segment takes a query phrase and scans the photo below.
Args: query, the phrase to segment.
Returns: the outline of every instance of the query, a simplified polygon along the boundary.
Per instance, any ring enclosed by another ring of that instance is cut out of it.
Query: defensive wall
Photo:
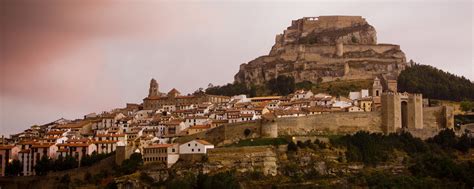
[[[453,109],[448,106],[432,107],[422,108],[422,115],[416,116],[418,113],[408,116],[407,126],[402,125],[402,111],[395,109],[399,107],[397,102],[397,107],[391,106],[387,110],[370,112],[341,112],[326,114],[302,116],[303,117],[293,117],[277,118],[270,120],[263,119],[249,122],[229,124],[214,128],[204,132],[178,138],[175,142],[186,142],[197,138],[206,140],[218,146],[234,143],[243,139],[265,137],[292,136],[319,135],[350,134],[359,131],[363,131],[385,133],[390,133],[403,131],[407,131],[418,137],[425,139],[434,135],[444,128],[452,128],[454,125]],[[248,134],[247,136],[245,130],[249,130]],[[407,111],[409,114],[412,110]]]
[[[278,135],[309,135],[332,134],[347,134],[356,132],[360,130],[364,130],[372,132],[382,132],[380,125],[381,125],[381,112],[341,112],[339,113],[324,114],[316,115],[312,115],[301,117],[297,117],[279,118],[275,120],[278,128]]]

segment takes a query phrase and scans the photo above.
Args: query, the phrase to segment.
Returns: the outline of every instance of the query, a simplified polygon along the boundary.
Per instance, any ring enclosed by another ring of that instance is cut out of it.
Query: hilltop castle
[[[267,81],[281,75],[294,77],[296,82],[309,81],[316,83],[320,77],[324,82],[336,80],[337,79],[348,80],[372,79],[376,76],[383,75],[392,78],[396,78],[401,71],[406,67],[406,61],[405,54],[401,51],[399,45],[387,44],[378,44],[375,28],[369,24],[365,19],[359,16],[322,16],[318,17],[306,17],[292,21],[292,24],[283,33],[276,36],[274,44],[269,54],[257,58],[247,63],[241,64],[239,72],[234,77],[236,82],[249,84],[262,85]]]

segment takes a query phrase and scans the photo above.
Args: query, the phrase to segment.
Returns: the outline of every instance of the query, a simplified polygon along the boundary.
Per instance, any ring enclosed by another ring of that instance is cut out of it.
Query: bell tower
[[[150,82],[149,92],[148,97],[159,96],[159,86],[156,80],[152,78]]]
[[[375,77],[372,88],[372,94],[373,100],[375,104],[380,104],[381,102],[381,97],[383,89],[383,88],[381,84],[380,79],[377,77]]]

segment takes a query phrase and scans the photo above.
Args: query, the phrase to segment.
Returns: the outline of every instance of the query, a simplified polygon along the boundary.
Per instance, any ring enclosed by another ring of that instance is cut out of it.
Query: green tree
[[[130,158],[123,161],[121,166],[119,167],[118,168],[118,173],[121,175],[131,174],[137,170],[139,166],[141,166],[143,163],[142,155],[139,153],[133,153],[130,157]]]
[[[469,100],[474,100],[474,83],[464,77],[460,77],[427,65],[413,64],[412,66],[408,67],[399,74],[398,81],[398,87],[399,91],[404,91],[412,93],[422,93],[424,97],[438,99],[447,100],[460,101],[464,99]]]
[[[34,167],[36,175],[41,175],[39,176],[45,175],[50,171],[52,170],[53,162],[50,158],[45,155],[43,155],[40,160],[36,163],[35,167]]]
[[[474,102],[466,100],[465,100],[461,102],[460,105],[460,106],[463,111],[472,111],[474,108]]]
[[[10,176],[16,176],[20,175],[21,171],[22,171],[22,167],[23,167],[20,161],[16,159],[6,165],[5,170],[5,175]]]
[[[295,91],[295,81],[293,77],[286,76],[282,75],[281,75],[274,79],[269,80],[267,84],[268,88],[272,93],[285,96]]]
[[[456,143],[455,148],[460,151],[466,153],[468,152],[472,145],[472,143],[471,139],[467,134],[463,134]]]
[[[64,160],[63,165],[63,170],[71,169],[79,167],[78,166],[78,161],[74,157],[67,155]]]
[[[313,83],[310,81],[305,81],[297,83],[296,82],[295,87],[296,89],[311,90],[313,86]]]
[[[454,131],[451,129],[445,129],[441,131],[436,135],[428,140],[428,142],[435,143],[441,147],[445,149],[449,149],[454,147],[457,142],[457,140]]]
[[[297,151],[298,149],[297,145],[292,141],[291,140],[288,144],[287,149],[288,147],[288,151]]]
[[[233,83],[235,84],[228,83],[228,84],[221,86],[210,86],[206,89],[204,91],[206,94],[215,95],[233,96],[236,95],[245,94],[249,96],[255,96],[256,94],[256,88],[255,86],[251,87],[253,86],[248,87],[248,86],[242,83]]]

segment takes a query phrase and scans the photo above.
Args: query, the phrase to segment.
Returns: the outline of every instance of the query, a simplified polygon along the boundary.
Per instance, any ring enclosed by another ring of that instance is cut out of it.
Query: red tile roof
[[[203,140],[196,140],[197,142],[202,144],[205,145],[213,145],[207,141]]]

